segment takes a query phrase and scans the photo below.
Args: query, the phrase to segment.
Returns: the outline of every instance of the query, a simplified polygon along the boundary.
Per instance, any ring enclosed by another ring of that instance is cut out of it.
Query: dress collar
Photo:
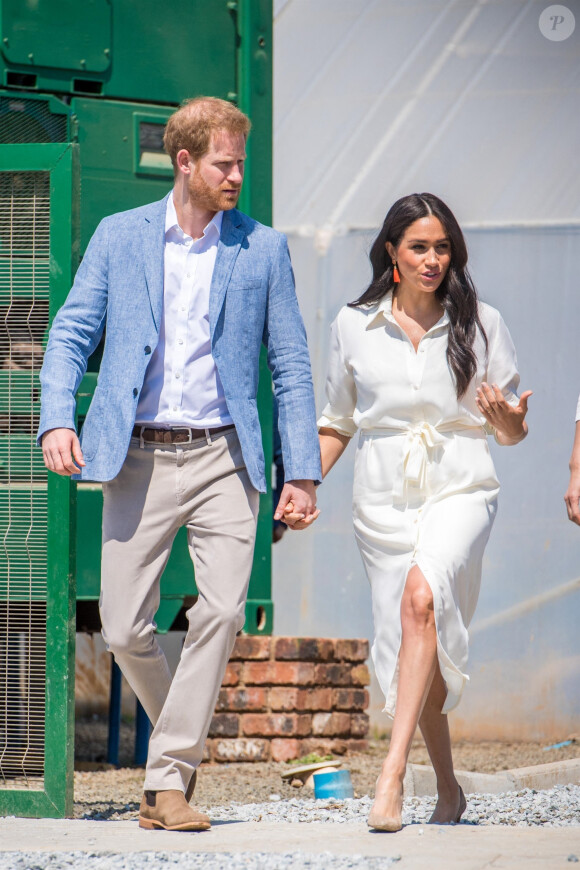
[[[381,324],[386,320],[396,324],[396,321],[392,313],[392,291],[390,291],[369,310],[370,319],[366,328],[369,329]],[[447,311],[444,311],[441,317],[428,332],[449,325],[449,317]]]

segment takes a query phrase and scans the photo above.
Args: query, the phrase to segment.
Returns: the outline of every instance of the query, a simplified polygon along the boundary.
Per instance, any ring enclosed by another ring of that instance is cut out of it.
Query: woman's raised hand
[[[496,431],[497,438],[500,443],[508,445],[515,444],[527,436],[528,430],[525,419],[528,409],[527,405],[528,399],[533,393],[529,390],[522,393],[517,406],[512,406],[507,402],[503,393],[497,384],[489,385],[483,382],[477,391],[476,404],[488,423],[492,425]]]

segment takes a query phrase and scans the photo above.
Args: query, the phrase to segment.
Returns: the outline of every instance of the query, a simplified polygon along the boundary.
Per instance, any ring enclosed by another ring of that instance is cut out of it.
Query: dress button
[[[176,379],[179,379],[181,375],[180,375],[179,371],[178,373],[177,371],[175,375]]]
[[[144,349],[145,354],[150,354],[151,352],[151,348],[148,344]]]
[[[134,388],[133,390],[133,394],[135,398],[138,394],[138,388]]]

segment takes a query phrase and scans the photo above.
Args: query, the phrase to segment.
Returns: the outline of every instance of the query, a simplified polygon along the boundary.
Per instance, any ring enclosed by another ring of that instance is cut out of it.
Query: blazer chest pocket
[[[255,291],[261,289],[263,285],[263,280],[260,278],[250,278],[246,280],[240,278],[231,281],[226,292],[242,292]]]

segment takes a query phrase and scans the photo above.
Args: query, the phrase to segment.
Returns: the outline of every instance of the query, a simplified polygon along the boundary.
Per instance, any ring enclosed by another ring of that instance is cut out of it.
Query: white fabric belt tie
[[[399,463],[392,490],[394,505],[406,502],[406,488],[410,485],[426,490],[428,463],[433,460],[433,453],[436,448],[442,446],[446,441],[443,433],[465,435],[486,439],[487,433],[481,424],[473,426],[460,423],[443,423],[439,428],[425,421],[401,429],[387,428],[361,430],[360,437],[370,439],[371,446],[375,439],[383,437],[405,436],[402,459]]]
[[[433,449],[445,442],[444,437],[436,428],[427,422],[422,422],[409,427],[406,431],[405,442],[403,452],[403,459],[393,487],[393,499],[396,504],[404,501],[406,487],[410,484],[421,488],[425,487],[428,461],[430,460]]]

